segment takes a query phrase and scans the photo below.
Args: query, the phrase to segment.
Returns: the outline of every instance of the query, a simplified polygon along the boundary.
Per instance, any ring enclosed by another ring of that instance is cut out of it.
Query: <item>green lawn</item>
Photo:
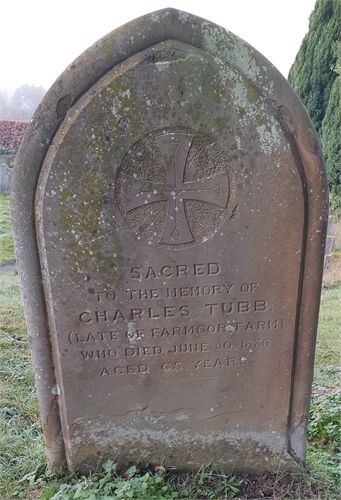
[[[317,341],[315,361],[315,371],[314,375],[315,383],[322,385],[328,386],[328,385],[341,387],[341,292],[341,286],[323,292],[321,298],[321,303],[319,319],[318,337]]]
[[[246,484],[243,477],[226,476],[212,467],[202,469],[196,474],[181,475],[169,472],[165,475],[161,468],[158,472],[147,470],[137,471],[134,467],[126,471],[124,476],[116,473],[114,464],[109,463],[103,473],[86,480],[69,475],[51,473],[46,467],[43,436],[39,418],[26,329],[20,296],[18,276],[13,272],[0,272],[0,491],[0,500],[12,498],[39,499],[101,499],[129,498],[166,500],[170,498],[205,499],[232,498]],[[309,442],[306,467],[298,474],[283,473],[271,475],[273,486],[274,498],[340,500],[341,478],[341,286],[322,292],[317,345],[313,394],[309,427]],[[10,226],[8,195],[0,195],[0,255],[2,264],[14,261],[13,245]],[[244,493],[243,498],[255,498]]]
[[[7,264],[13,263],[15,261],[13,241],[10,222],[10,208],[9,195],[4,194],[0,194],[0,266]]]
[[[42,432],[39,420],[25,324],[20,297],[18,276],[13,273],[0,272],[0,344],[1,355],[0,368],[0,498],[5,499],[15,497],[31,499],[42,498],[48,499],[58,491],[60,485],[69,479],[65,476],[58,477],[46,470]],[[341,318],[340,313],[341,287],[323,292],[322,298],[316,357],[316,367],[310,427],[310,441],[307,460],[308,469],[299,477],[293,475],[292,480],[302,484],[307,495],[299,498],[339,499],[338,488],[341,488],[341,438],[340,434],[341,418],[340,365],[341,339],[340,330]],[[199,498],[220,498],[210,488],[210,484],[223,485],[231,479],[217,475],[218,479],[212,480],[212,469],[187,479],[188,483],[180,476],[176,478],[170,474],[171,486],[163,477],[161,486],[165,488],[160,499],[172,498],[171,493],[177,490],[180,498],[197,498],[192,496],[183,496],[186,492],[190,495],[193,490],[197,494],[205,489],[207,495]],[[277,490],[278,498],[297,498],[290,496],[284,496],[282,482],[277,478]],[[229,486],[238,488],[238,481],[242,478],[234,478]],[[59,496],[55,498],[89,498],[85,496]],[[147,479],[148,487],[154,487],[153,479]],[[76,494],[78,486],[74,484],[74,492],[70,489],[69,494]],[[312,491],[320,491],[319,496],[311,496]],[[93,478],[94,484],[99,485],[97,478]],[[104,497],[94,495],[94,499]],[[121,477],[115,481],[123,482]],[[202,484],[208,484],[204,489]]]

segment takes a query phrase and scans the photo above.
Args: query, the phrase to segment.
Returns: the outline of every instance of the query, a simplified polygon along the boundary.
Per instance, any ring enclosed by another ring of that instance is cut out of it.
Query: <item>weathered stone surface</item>
[[[66,456],[69,466],[84,469],[110,458],[122,462],[149,461],[186,469],[213,462],[229,470],[276,470],[304,457],[326,225],[326,179],[319,146],[310,121],[292,89],[271,64],[242,40],[213,24],[180,11],[168,9],[143,17],[104,37],[75,61],[46,95],[27,132],[18,157],[13,184],[13,220],[18,261],[49,463],[56,468]]]

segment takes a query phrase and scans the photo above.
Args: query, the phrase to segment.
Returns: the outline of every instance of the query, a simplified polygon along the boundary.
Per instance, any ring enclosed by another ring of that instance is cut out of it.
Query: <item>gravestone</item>
[[[105,36],[70,65],[48,92],[28,128],[19,153],[13,179],[12,198],[15,243],[49,466],[58,467],[66,458],[69,466],[85,471],[109,458],[120,463],[146,462],[186,469],[213,462],[227,471],[274,471],[304,460],[327,217],[327,183],[316,133],[300,101],[282,75],[261,55],[241,39],[217,25],[178,10],[166,9],[144,16]]]
[[[0,193],[6,194],[10,194],[10,189],[12,172],[12,168],[8,166],[5,164],[0,164]]]

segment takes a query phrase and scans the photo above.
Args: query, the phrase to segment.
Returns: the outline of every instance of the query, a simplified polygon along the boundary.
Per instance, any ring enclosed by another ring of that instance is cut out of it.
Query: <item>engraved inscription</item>
[[[129,269],[131,282],[123,289],[109,288],[89,288],[87,293],[92,294],[92,305],[78,314],[79,325],[76,331],[70,331],[68,338],[74,349],[74,355],[87,366],[96,366],[100,377],[115,375],[124,376],[154,374],[164,380],[172,379],[181,371],[181,378],[222,376],[224,370],[246,370],[261,359],[265,362],[268,356],[281,349],[281,332],[285,327],[284,320],[274,314],[271,301],[264,298],[260,281],[229,282],[221,279],[226,276],[219,262],[207,262],[154,265],[138,265]],[[127,286],[136,284],[135,289]],[[200,307],[200,315],[196,314]]]
[[[127,375],[140,374],[144,374],[149,373],[149,368],[148,366],[143,364],[144,365],[134,365],[120,366],[116,366],[112,368],[110,366],[109,370],[105,367],[101,368],[100,376],[108,376],[112,374],[118,375],[122,375],[127,374]]]
[[[214,262],[210,262],[206,264],[199,263],[190,265],[182,264],[173,266],[169,265],[166,265],[158,269],[149,265],[147,268],[139,267],[133,267],[131,270],[131,277],[132,279],[141,281],[142,279],[151,280],[151,279],[168,278],[199,277],[212,276],[220,274],[220,266]]]
[[[205,241],[213,235],[230,213],[234,194],[234,188],[231,173],[228,167],[229,158],[215,143],[203,134],[187,129],[176,128],[156,131],[142,138],[134,144],[123,159],[117,178],[117,199],[123,217],[130,228],[141,238],[147,240],[149,244],[166,248],[181,248],[196,245]]]
[[[239,358],[215,359],[208,359],[200,360],[196,363],[195,368],[196,370],[200,367],[205,369],[210,368],[220,368],[226,366],[226,367],[237,366],[245,366],[247,363],[247,358],[243,357]]]

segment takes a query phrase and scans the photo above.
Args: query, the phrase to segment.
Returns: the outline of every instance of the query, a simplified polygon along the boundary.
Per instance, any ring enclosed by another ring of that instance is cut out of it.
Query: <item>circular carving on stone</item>
[[[137,235],[138,239],[145,240],[151,245],[161,248],[176,249],[191,247],[207,241],[219,228],[230,213],[234,195],[234,182],[229,166],[230,160],[227,154],[205,134],[184,128],[165,128],[146,135],[133,144],[122,160],[117,176],[116,189],[117,200],[123,218],[131,230]]]

